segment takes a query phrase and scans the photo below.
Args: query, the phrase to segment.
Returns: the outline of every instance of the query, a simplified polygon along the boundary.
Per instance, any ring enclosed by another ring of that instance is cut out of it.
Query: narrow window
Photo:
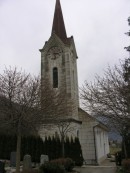
[[[55,66],[53,69],[53,88],[58,88],[58,70]]]

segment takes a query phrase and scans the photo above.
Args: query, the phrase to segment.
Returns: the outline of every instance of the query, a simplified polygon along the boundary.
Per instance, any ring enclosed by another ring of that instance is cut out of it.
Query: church
[[[77,63],[78,57],[74,40],[73,36],[67,38],[67,35],[63,16],[61,7],[60,0],[56,0],[56,2],[53,22],[51,35],[49,39],[45,43],[42,49],[40,49],[41,55],[41,82],[48,80],[53,89],[53,90],[61,92],[61,88],[64,88],[64,98],[66,105],[66,111],[69,107],[68,115],[63,118],[69,121],[75,126],[73,134],[76,137],[78,137],[81,145],[84,160],[84,164],[99,165],[106,157],[109,152],[108,134],[108,130],[106,126],[97,120],[82,109],[80,108],[79,103],[78,79],[77,70]],[[55,135],[55,131],[49,130],[47,134]],[[73,104],[70,103],[73,99]],[[42,137],[42,131],[41,134]]]

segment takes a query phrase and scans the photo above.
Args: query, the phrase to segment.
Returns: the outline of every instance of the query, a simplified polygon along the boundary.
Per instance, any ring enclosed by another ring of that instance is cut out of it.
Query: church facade
[[[53,22],[52,31],[51,35],[49,39],[45,44],[41,50],[40,48],[41,56],[41,83],[47,80],[52,88],[55,90],[61,91],[63,92],[62,88],[64,88],[64,98],[66,105],[65,109],[67,110],[69,106],[67,118],[69,120],[71,119],[72,124],[75,125],[73,134],[79,138],[82,149],[83,156],[85,164],[100,164],[101,161],[107,157],[105,156],[109,153],[108,136],[108,130],[103,124],[99,122],[94,118],[89,115],[83,110],[79,106],[79,99],[77,71],[77,60],[78,58],[75,45],[73,36],[67,37],[63,16],[61,7],[60,0],[56,0],[56,4],[55,9]],[[51,130],[46,133],[53,135],[54,131]],[[73,104],[72,102],[73,99]]]

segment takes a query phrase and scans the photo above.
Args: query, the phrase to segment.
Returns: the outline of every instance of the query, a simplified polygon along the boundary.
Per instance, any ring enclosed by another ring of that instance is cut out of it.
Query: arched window
[[[55,67],[53,69],[53,88],[58,88],[58,69],[59,68]]]

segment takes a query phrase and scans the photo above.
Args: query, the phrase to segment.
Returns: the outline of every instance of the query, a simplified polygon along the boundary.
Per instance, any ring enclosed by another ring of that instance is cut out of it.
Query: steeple
[[[61,7],[60,0],[56,0],[56,2],[54,16],[52,30],[52,34],[53,32],[63,41],[68,38],[67,37],[64,21]]]

